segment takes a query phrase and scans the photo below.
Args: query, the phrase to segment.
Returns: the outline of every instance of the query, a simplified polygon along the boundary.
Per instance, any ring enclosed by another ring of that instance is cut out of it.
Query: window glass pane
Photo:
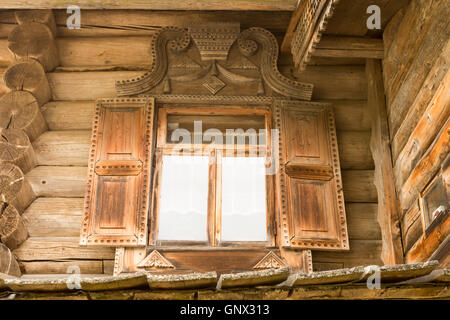
[[[266,241],[266,197],[265,174],[265,158],[259,157],[223,157],[222,163],[222,241]]]
[[[186,240],[207,241],[207,226],[208,176],[209,158],[202,156],[195,157],[191,156],[163,156],[161,191],[159,221],[159,229],[158,240]]]

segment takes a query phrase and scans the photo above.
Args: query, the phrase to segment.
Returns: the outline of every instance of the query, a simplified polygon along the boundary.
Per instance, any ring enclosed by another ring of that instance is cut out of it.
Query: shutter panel
[[[333,111],[329,105],[317,103],[302,104],[302,103],[283,102],[275,108],[275,116],[276,126],[280,131],[280,140],[279,157],[280,169],[277,175],[280,193],[279,204],[282,246],[309,249],[338,250],[349,250],[344,200]]]
[[[85,197],[85,210],[82,223],[80,245],[117,246],[145,246],[147,241],[147,221],[149,205],[149,196],[151,169],[154,110],[154,99],[125,98],[123,99],[104,99],[98,101],[94,117],[87,186]]]

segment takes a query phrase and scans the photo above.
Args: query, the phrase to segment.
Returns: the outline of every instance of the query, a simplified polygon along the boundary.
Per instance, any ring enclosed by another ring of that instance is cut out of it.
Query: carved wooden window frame
[[[207,155],[216,159],[209,166],[208,198],[212,197],[208,202],[207,225],[208,242],[186,241],[163,241],[157,240],[159,221],[159,204],[162,167],[162,155],[170,154],[174,146],[167,144],[167,115],[177,113],[185,115],[256,115],[265,117],[266,145],[262,150],[258,147],[258,154],[265,153],[270,158],[272,119],[272,103],[266,103],[249,106],[243,106],[238,103],[231,105],[216,105],[212,106],[207,101],[206,105],[199,103],[176,104],[165,103],[157,104],[156,138],[152,195],[152,210],[150,215],[149,246],[155,249],[168,249],[181,246],[186,249],[204,247],[212,249],[235,248],[239,249],[270,248],[276,246],[275,195],[275,175],[266,175],[266,219],[267,241],[220,241],[220,228],[215,228],[220,225],[222,219],[219,199],[217,187],[222,177],[216,175],[220,169],[217,159],[225,151],[218,148],[213,148],[206,144],[201,145],[203,155]],[[243,148],[235,146],[235,150],[243,151],[247,154],[249,150],[247,146]],[[271,159],[265,159],[267,163],[272,163]],[[194,149],[199,147],[193,144]]]

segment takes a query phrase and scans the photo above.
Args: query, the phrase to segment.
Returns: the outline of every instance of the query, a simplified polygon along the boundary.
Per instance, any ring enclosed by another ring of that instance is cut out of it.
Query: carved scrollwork
[[[239,48],[242,54],[248,56],[256,53],[258,49],[261,50],[260,67],[262,77],[268,86],[274,91],[284,96],[305,100],[311,100],[313,87],[312,84],[303,83],[288,79],[279,72],[277,67],[278,53],[278,44],[273,34],[263,28],[253,27],[242,32],[238,40]],[[258,48],[255,50],[254,43],[258,44]]]
[[[120,81],[116,81],[116,91],[118,96],[122,96],[133,95],[145,92],[157,85],[163,80],[167,72],[168,67],[167,48],[176,53],[180,53],[184,51],[189,47],[190,41],[190,37],[186,30],[176,27],[166,27],[161,29],[157,35],[152,39],[151,50],[152,62],[151,71],[147,72],[141,76],[136,78]]]
[[[232,47],[238,34],[238,26],[231,25],[232,34],[228,35],[223,27],[212,27],[210,24],[208,28],[195,27],[189,29],[195,34],[190,34],[186,30],[175,27],[164,28],[152,39],[152,67],[150,71],[136,78],[116,82],[116,91],[118,96],[129,96],[146,94],[163,81],[163,93],[171,93],[171,82],[190,82],[191,87],[203,85],[213,96],[226,86],[233,84],[246,84],[259,95],[265,95],[265,88],[271,88],[269,94],[285,96],[290,99],[311,100],[313,85],[289,79],[280,73],[277,66],[278,54],[278,45],[275,37],[268,31],[262,28],[250,28],[239,34],[237,40],[236,47]],[[177,72],[169,74],[169,64],[168,51],[172,51],[181,59],[188,57],[199,68],[183,68],[188,72],[184,73]],[[240,72],[235,72],[235,68],[230,67],[240,59],[245,59],[255,68],[246,68],[242,67]],[[200,54],[201,61],[197,61],[195,50],[190,50],[184,53],[188,48],[193,38],[193,44]],[[255,56],[252,62],[245,57]],[[233,51],[232,57],[228,56],[228,51]],[[222,60],[220,65],[217,60]]]

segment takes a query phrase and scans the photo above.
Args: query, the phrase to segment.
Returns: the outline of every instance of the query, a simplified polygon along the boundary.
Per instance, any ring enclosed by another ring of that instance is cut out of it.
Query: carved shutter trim
[[[275,123],[280,132],[279,167],[278,180],[280,195],[279,205],[280,209],[281,242],[282,246],[307,249],[339,250],[349,250],[344,200],[334,118],[332,108],[326,104],[304,105],[300,102],[279,102],[275,106]]]
[[[150,185],[154,112],[154,98],[124,98],[122,99],[102,99],[97,101],[93,124],[88,177],[85,198],[84,215],[82,220],[80,245],[112,246],[143,246],[147,244],[147,221],[149,205],[149,191]]]

